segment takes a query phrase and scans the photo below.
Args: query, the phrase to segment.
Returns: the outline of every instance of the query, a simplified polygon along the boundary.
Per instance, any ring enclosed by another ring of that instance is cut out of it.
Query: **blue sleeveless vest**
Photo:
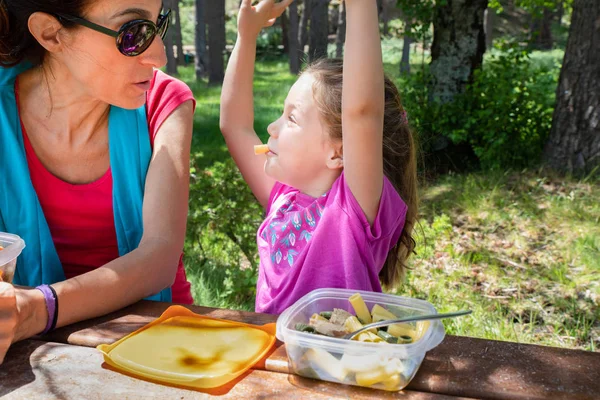
[[[52,239],[49,228],[31,180],[25,152],[21,127],[14,90],[14,83],[17,75],[28,68],[25,64],[14,68],[0,68],[0,231],[16,234],[25,240],[26,246],[18,260],[13,283],[32,287],[42,284],[50,284],[65,280],[65,276]],[[135,110],[127,110],[111,106],[108,121],[110,164],[113,180],[113,200],[114,220],[120,257],[138,248],[143,232],[142,207],[146,177],[151,157],[151,152],[145,106]],[[146,299],[171,302],[171,289],[168,288]]]

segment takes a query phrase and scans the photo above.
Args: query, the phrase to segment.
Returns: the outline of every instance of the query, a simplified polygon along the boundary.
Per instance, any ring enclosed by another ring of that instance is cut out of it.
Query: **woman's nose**
[[[160,36],[156,36],[152,43],[146,51],[139,55],[142,63],[147,65],[151,65],[156,68],[161,68],[165,66],[167,62],[165,47],[164,43]]]

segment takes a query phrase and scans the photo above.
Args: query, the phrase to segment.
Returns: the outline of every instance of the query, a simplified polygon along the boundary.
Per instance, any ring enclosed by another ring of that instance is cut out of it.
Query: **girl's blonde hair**
[[[382,284],[390,289],[400,283],[407,269],[406,260],[414,251],[415,243],[412,233],[418,214],[418,204],[416,160],[416,145],[403,108],[398,90],[394,84],[389,78],[385,77],[385,101],[383,135],[383,151],[384,173],[394,186],[408,207],[404,228],[398,241],[390,251],[386,261],[379,275]],[[326,123],[329,129],[330,137],[334,140],[342,140],[342,105],[343,61],[339,59],[320,59],[307,67],[304,73],[309,74],[316,80],[313,86],[313,95],[322,120]]]

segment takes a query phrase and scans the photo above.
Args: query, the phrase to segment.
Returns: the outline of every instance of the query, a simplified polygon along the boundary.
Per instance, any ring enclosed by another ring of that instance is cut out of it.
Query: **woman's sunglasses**
[[[150,20],[140,19],[130,21],[126,23],[117,31],[112,30],[81,18],[63,14],[55,14],[59,19],[63,19],[86,27],[116,38],[116,44],[119,51],[126,56],[133,57],[141,54],[148,49],[157,35],[164,39],[169,26],[169,18],[171,11],[170,9],[160,15],[156,24]]]

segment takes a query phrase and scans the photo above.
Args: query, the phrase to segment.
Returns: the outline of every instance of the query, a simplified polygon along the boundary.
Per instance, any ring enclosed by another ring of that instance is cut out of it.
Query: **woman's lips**
[[[134,85],[143,91],[147,91],[149,90],[151,85],[150,80],[146,80],[148,81],[144,81],[136,83]]]

